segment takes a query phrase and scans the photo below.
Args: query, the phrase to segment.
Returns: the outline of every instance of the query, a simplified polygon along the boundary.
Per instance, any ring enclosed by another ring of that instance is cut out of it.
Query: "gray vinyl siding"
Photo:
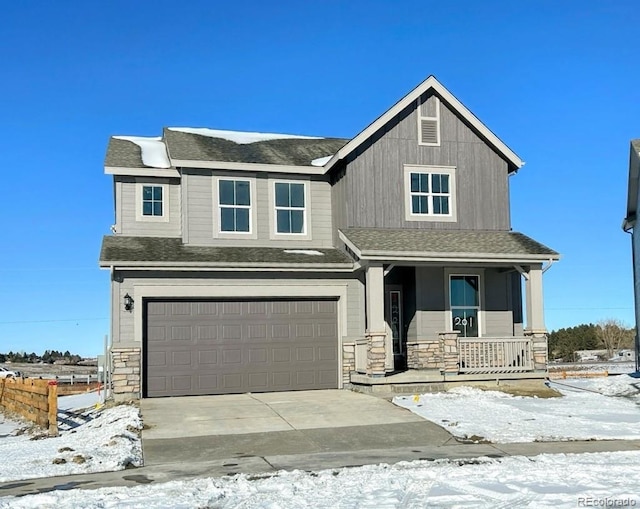
[[[346,174],[334,187],[334,202],[340,196],[346,204],[345,217],[337,217],[338,227],[356,227],[483,230],[508,230],[510,226],[508,175],[507,162],[502,158],[456,115],[445,103],[440,104],[440,127],[441,141],[439,146],[423,146],[418,144],[418,112],[415,104],[407,108],[388,124],[385,130],[364,144],[347,162]],[[422,221],[406,221],[404,202],[404,164],[452,166],[456,167],[457,208],[457,222]]]
[[[446,319],[445,290],[444,269],[440,267],[416,267],[416,311],[415,318],[416,322],[415,327],[410,323],[408,339],[421,339],[438,337],[438,333],[442,332],[447,329]],[[415,331],[416,337],[412,336],[413,331]]]
[[[518,273],[501,271],[497,269],[477,269],[483,285],[481,309],[483,320],[481,324],[483,337],[503,337],[522,336],[522,300],[520,277]],[[451,325],[448,321],[449,306],[446,288],[448,284],[445,268],[439,267],[415,267],[415,315],[409,323],[407,339],[436,338],[440,332],[451,329]],[[456,269],[450,269],[455,273]]]
[[[195,272],[187,275],[177,272],[162,273],[155,271],[144,272],[119,272],[117,276],[122,278],[122,283],[116,283],[112,305],[112,336],[114,344],[132,346],[136,343],[134,327],[134,313],[125,311],[123,306],[124,295],[128,293],[135,298],[135,288],[139,285],[152,286],[156,285],[171,286],[213,286],[226,283],[230,280],[237,281],[238,285],[247,284],[257,287],[276,284],[282,287],[282,297],[287,297],[286,283],[296,284],[303,280],[310,287],[319,286],[334,283],[347,285],[346,307],[347,313],[346,335],[340,341],[364,337],[365,323],[364,284],[362,280],[353,275],[289,273],[284,272],[272,273],[245,273],[241,272],[204,274]],[[143,304],[136,301],[133,306]]]
[[[514,335],[513,289],[513,283],[512,272],[501,272],[495,269],[486,269],[484,273],[484,324],[483,331],[484,335],[500,337],[504,336],[509,337]]]
[[[114,180],[116,200],[116,234],[120,235],[135,236],[166,237],[181,237],[181,196],[180,183],[179,179],[122,177],[118,176]],[[165,184],[168,192],[168,207],[165,207],[165,213],[168,213],[168,221],[147,221],[138,219],[136,207],[140,206],[140,200],[136,200],[136,194],[139,189],[139,183],[154,185]]]
[[[325,180],[310,180],[294,176],[282,176],[224,172],[212,172],[193,170],[183,170],[184,202],[184,243],[192,245],[241,246],[264,247],[333,247],[333,236],[331,212],[331,185]],[[252,199],[252,206],[256,206],[255,231],[255,238],[245,238],[223,239],[214,237],[214,208],[214,187],[213,176],[255,178],[256,192]],[[299,180],[307,180],[310,186],[309,199],[307,206],[307,220],[310,227],[310,239],[273,239],[271,233],[273,212],[270,203],[269,195],[272,191],[272,180],[279,179],[290,181]]]

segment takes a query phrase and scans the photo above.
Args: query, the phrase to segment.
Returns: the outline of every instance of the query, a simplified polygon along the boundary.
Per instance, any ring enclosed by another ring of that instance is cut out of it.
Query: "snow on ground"
[[[35,435],[18,431],[25,428],[25,423],[11,421],[0,415],[0,438],[0,482],[82,473],[120,470],[129,465],[140,466],[142,462],[142,453],[139,432],[142,426],[138,408],[130,405],[120,405],[109,408],[96,408],[98,397],[96,393],[59,397],[59,421],[60,437],[47,437],[43,434]]]
[[[146,509],[159,508],[187,508],[196,507],[278,509],[309,507],[318,508],[374,508],[471,507],[475,508],[516,507],[582,507],[636,506],[640,505],[640,468],[640,452],[541,455],[532,458],[518,457],[491,459],[420,461],[322,471],[313,473],[298,471],[280,472],[272,476],[237,476],[143,485],[131,488],[106,488],[91,490],[56,491],[29,496],[0,498],[0,508],[114,508],[137,507]]]
[[[600,373],[607,372],[610,374],[626,374],[633,371],[635,368],[635,363],[632,361],[611,361],[607,362],[589,362],[567,363],[553,363],[549,364],[550,374],[556,376],[564,371],[568,377],[571,377],[574,372],[578,372],[575,376],[579,376],[579,372]]]
[[[564,397],[554,398],[545,398],[514,396],[496,391],[486,391],[469,387],[460,387],[441,393],[395,397],[393,402],[443,427],[455,436],[475,441],[482,439],[495,443],[571,440],[614,439],[640,439],[640,379],[627,375],[613,377],[563,380],[549,383],[551,387],[562,393]]]

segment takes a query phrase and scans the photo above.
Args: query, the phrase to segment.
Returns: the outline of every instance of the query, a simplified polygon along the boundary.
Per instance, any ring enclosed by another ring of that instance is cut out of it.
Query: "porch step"
[[[541,397],[552,397],[558,395],[546,386],[547,372],[536,372],[524,374],[503,374],[501,378],[491,377],[483,377],[459,376],[454,379],[431,381],[427,380],[419,381],[396,382],[392,380],[393,376],[382,378],[374,378],[369,380],[361,375],[357,377],[352,376],[351,384],[345,384],[345,388],[358,392],[374,395],[388,399],[392,399],[395,395],[406,394],[419,394],[444,392],[458,386],[471,386],[488,390],[496,390],[519,395],[533,395]]]

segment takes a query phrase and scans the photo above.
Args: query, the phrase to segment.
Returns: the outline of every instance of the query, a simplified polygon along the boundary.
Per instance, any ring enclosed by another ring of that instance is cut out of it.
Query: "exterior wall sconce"
[[[127,293],[124,297],[124,309],[127,311],[132,311],[134,303],[134,301],[132,297]]]

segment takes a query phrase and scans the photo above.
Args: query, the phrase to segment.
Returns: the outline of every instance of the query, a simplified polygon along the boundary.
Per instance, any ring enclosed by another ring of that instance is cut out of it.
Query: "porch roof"
[[[187,269],[201,269],[230,270],[241,268],[260,270],[272,268],[298,270],[352,270],[354,264],[347,255],[336,249],[318,248],[309,249],[258,247],[221,247],[184,245],[181,238],[104,236],[100,257],[100,267],[128,267],[144,269],[161,268],[176,270]]]
[[[350,249],[361,259],[397,261],[475,261],[521,263],[536,261],[558,260],[560,256],[557,252],[521,233],[509,231],[424,230],[411,229],[348,228],[340,231],[340,237],[346,245]]]

